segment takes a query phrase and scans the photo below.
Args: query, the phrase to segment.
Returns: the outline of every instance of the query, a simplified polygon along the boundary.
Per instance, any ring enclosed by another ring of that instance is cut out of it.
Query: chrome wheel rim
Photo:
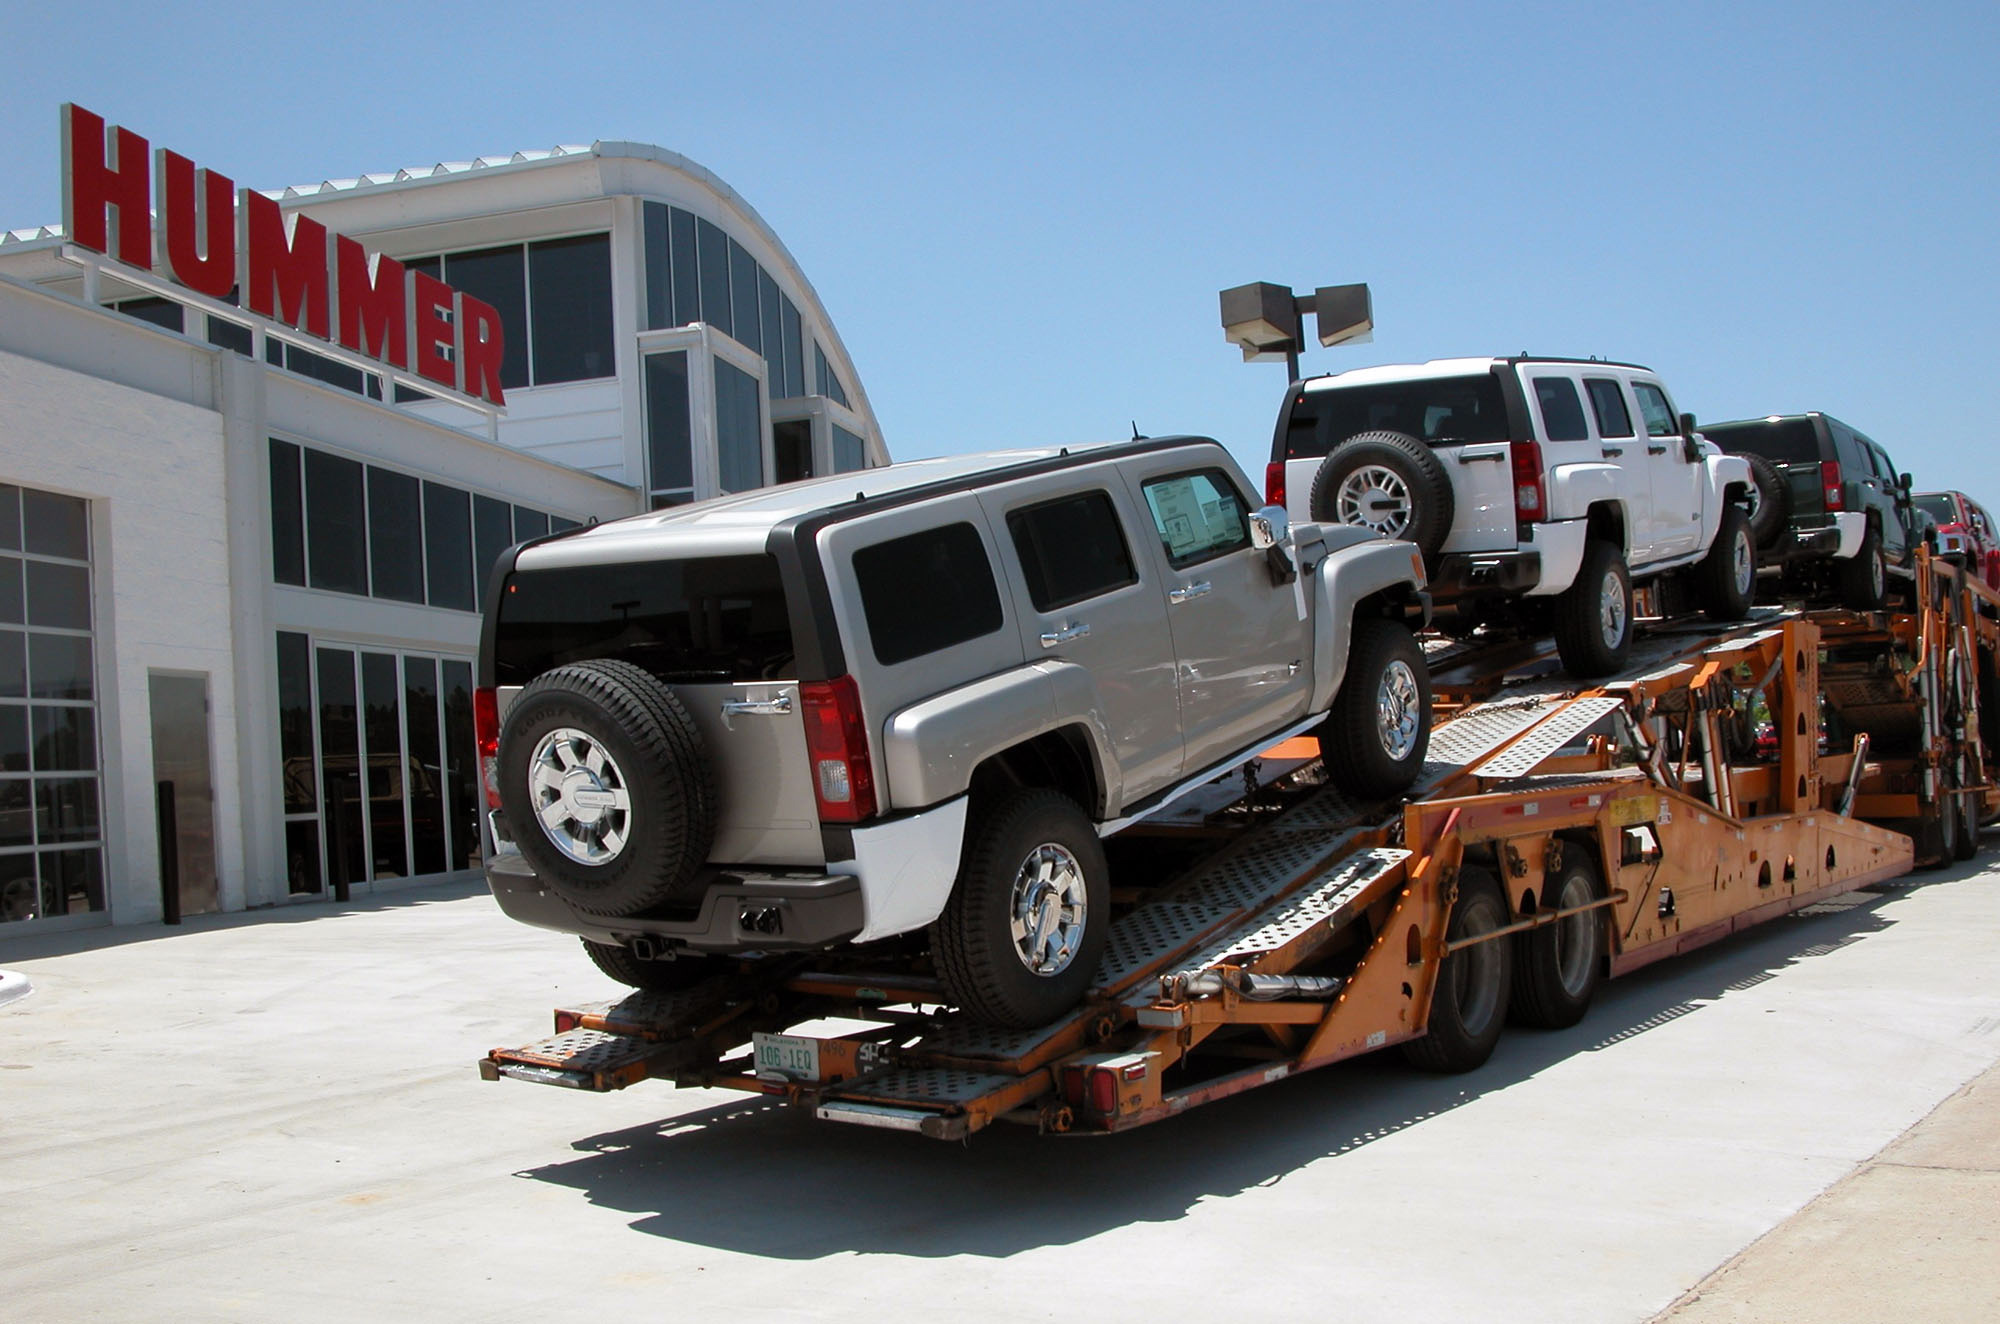
[[[1413,502],[1408,484],[1392,470],[1382,465],[1362,465],[1344,477],[1336,491],[1335,512],[1339,523],[1367,528],[1384,537],[1398,538],[1408,530],[1413,520]]]
[[[1592,926],[1598,922],[1597,912],[1591,911],[1570,916],[1555,925],[1553,935],[1556,974],[1564,991],[1573,997],[1579,995],[1586,986],[1597,957]],[[1570,875],[1565,881],[1557,898],[1557,909],[1568,909],[1588,904],[1592,899],[1590,881],[1581,873]]]
[[[529,784],[535,816],[547,840],[568,859],[581,865],[602,866],[618,858],[629,841],[631,802],[628,784],[620,767],[595,737],[577,728],[559,727],[541,737],[529,759]]]
[[[1615,650],[1624,638],[1626,626],[1626,609],[1623,583],[1615,570],[1607,570],[1600,585],[1600,628],[1602,640],[1606,647]]]
[[[1754,561],[1750,538],[1747,532],[1739,531],[1732,549],[1732,570],[1735,587],[1739,593],[1747,596],[1751,589],[1754,576]]]
[[[1421,695],[1415,674],[1406,661],[1392,660],[1384,671],[1378,685],[1377,704],[1377,730],[1383,748],[1392,761],[1400,763],[1411,755],[1416,745],[1420,726]]]
[[[1451,954],[1450,976],[1461,1025],[1472,1038],[1478,1038],[1499,1012],[1502,979],[1497,968],[1501,958],[1497,940],[1474,944]],[[1502,921],[1492,897],[1480,896],[1472,901],[1465,912],[1459,938],[1471,938],[1492,932],[1501,926]]]
[[[1010,934],[1016,955],[1026,969],[1040,978],[1059,975],[1073,963],[1083,942],[1088,908],[1084,871],[1072,851],[1058,843],[1044,843],[1031,850],[1017,872],[1010,896]]]

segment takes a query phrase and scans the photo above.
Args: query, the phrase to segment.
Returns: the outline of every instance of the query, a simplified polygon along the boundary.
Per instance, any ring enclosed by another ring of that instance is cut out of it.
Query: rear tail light
[[[1270,505],[1286,506],[1286,462],[1282,460],[1273,460],[1267,464],[1265,488],[1266,503]]]
[[[1547,497],[1540,443],[1530,440],[1510,442],[1510,455],[1514,506],[1517,522],[1525,523],[1547,519]]]
[[[1820,469],[1825,509],[1829,512],[1839,512],[1844,510],[1844,484],[1840,462],[1833,460],[1826,460],[1821,463]]]
[[[477,758],[486,804],[490,810],[499,810],[501,806],[498,776],[499,724],[496,689],[489,687],[481,687],[474,690],[473,709]]]
[[[841,676],[828,681],[801,683],[800,698],[815,793],[821,822],[858,822],[874,816],[878,807],[857,684],[851,676]]]

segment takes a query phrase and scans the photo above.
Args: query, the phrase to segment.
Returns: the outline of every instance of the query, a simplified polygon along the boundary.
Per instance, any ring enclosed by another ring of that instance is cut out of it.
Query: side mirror
[[[1249,515],[1250,538],[1252,546],[1259,550],[1266,550],[1284,543],[1289,536],[1289,521],[1285,508],[1277,505],[1267,505]]]
[[[1900,488],[1906,493],[1913,487],[1912,475],[1906,471],[1898,475],[1898,483]]]
[[[1692,436],[1697,431],[1696,418],[1692,413],[1682,413],[1679,418],[1682,435]]]

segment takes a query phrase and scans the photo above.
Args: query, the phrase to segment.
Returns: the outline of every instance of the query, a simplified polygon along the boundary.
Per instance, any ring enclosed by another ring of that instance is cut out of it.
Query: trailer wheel
[[[1381,536],[1415,543],[1427,559],[1436,556],[1455,519],[1455,493],[1444,467],[1430,447],[1408,434],[1390,430],[1362,432],[1340,443],[1327,456],[1316,473],[1310,491],[1308,510],[1315,521],[1367,527]]]
[[[1567,672],[1579,678],[1592,678],[1615,672],[1624,666],[1631,644],[1632,593],[1629,574],[1620,548],[1606,540],[1592,539],[1586,543],[1575,581],[1558,596],[1554,632],[1559,655]]]
[[[601,972],[618,982],[636,989],[666,992],[682,991],[701,983],[716,972],[716,963],[710,959],[684,955],[670,960],[642,960],[625,947],[580,939],[587,954]]]
[[[1836,572],[1838,594],[1842,605],[1850,610],[1863,611],[1878,611],[1884,606],[1886,599],[1886,569],[1879,531],[1871,526],[1866,532],[1860,547],[1852,558],[1838,564]]]
[[[949,998],[976,1019],[1015,1029],[1045,1025],[1075,1005],[1089,988],[1109,930],[1108,866],[1093,823],[1074,801],[1054,789],[1028,788],[1010,791],[977,816],[969,832],[964,861],[949,901],[931,929],[931,948]]]
[[[604,917],[630,916],[697,895],[719,808],[712,766],[693,720],[665,684],[631,662],[597,660],[560,666],[532,680],[512,704],[499,744],[498,774],[503,809],[523,855],[544,884],[578,910]]]
[[[1513,948],[1505,939],[1491,939],[1446,955],[1438,973],[1425,1036],[1404,1045],[1405,1058],[1420,1069],[1441,1072],[1466,1072],[1483,1064],[1491,1054],[1506,1021],[1511,983]],[[1491,933],[1507,925],[1510,915],[1507,902],[1491,872],[1476,866],[1463,866],[1459,872],[1457,896],[1446,929],[1447,942]]]
[[[1593,909],[1517,935],[1514,957],[1511,1012],[1516,1023],[1547,1029],[1568,1028],[1583,1019],[1601,978],[1605,946],[1603,913]],[[1539,905],[1546,912],[1586,905],[1603,895],[1598,869],[1584,847],[1565,843],[1559,868],[1544,882]]]
[[[1695,579],[1703,610],[1713,621],[1739,621],[1749,613],[1756,580],[1756,552],[1750,522],[1739,506],[1727,505],[1723,509],[1717,534],[1709,552],[1696,568]]]
[[[1376,799],[1398,795],[1414,782],[1422,769],[1429,738],[1431,698],[1429,675],[1420,646],[1405,625],[1371,616],[1356,621],[1343,681],[1325,719],[1316,732],[1329,780],[1356,797]]]

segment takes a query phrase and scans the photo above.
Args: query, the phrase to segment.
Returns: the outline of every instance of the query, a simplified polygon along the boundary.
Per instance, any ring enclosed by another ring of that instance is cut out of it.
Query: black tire
[[[717,973],[717,963],[710,959],[694,956],[682,956],[669,960],[643,960],[626,948],[581,939],[586,952],[600,971],[615,981],[636,989],[665,992],[679,992],[695,986]]]
[[[1371,431],[1355,435],[1335,447],[1317,469],[1310,492],[1309,511],[1314,521],[1371,527],[1381,535],[1415,543],[1427,559],[1436,555],[1450,531],[1455,515],[1454,492],[1444,466],[1430,448],[1404,432]],[[1349,491],[1347,517],[1342,516],[1342,486],[1352,479],[1366,491]],[[1383,478],[1383,485],[1369,487],[1361,482],[1372,471]]]
[[[1937,812],[1932,816],[1917,820],[1916,830],[1913,834],[1919,868],[1930,870],[1946,868],[1958,858],[1958,813],[1949,803],[1936,806]]]
[[[1605,949],[1604,911],[1587,911],[1516,936],[1510,1013],[1514,1022],[1538,1028],[1561,1029],[1581,1021],[1602,978]],[[1598,899],[1603,895],[1599,871],[1585,846],[1563,841],[1560,866],[1545,880],[1538,902],[1543,913],[1575,907]]]
[[[1736,621],[1744,619],[1749,613],[1755,589],[1757,564],[1756,549],[1750,521],[1741,508],[1732,504],[1724,507],[1715,539],[1708,553],[1695,569],[1696,589],[1705,614],[1716,621]]]
[[[1757,548],[1764,550],[1774,549],[1788,530],[1791,512],[1790,492],[1778,470],[1768,459],[1757,453],[1744,453],[1743,458],[1748,462],[1754,491],[1750,525]]]
[[[1969,795],[1954,796],[1957,805],[1958,817],[1956,859],[1963,861],[1976,857],[1980,848],[1980,827],[1977,812]]]
[[[713,770],[698,728],[667,686],[636,665],[614,659],[569,664],[544,673],[524,688],[510,709],[499,743],[499,779],[503,812],[522,853],[541,881],[578,910],[603,917],[630,916],[697,897],[719,810]],[[551,784],[531,785],[531,762],[540,754],[545,777],[574,762],[589,774],[559,792]],[[571,794],[599,796],[623,792],[626,805],[574,804]],[[561,804],[571,815],[554,824],[544,822],[537,811]],[[577,733],[571,740],[557,738],[565,730]]]
[[[1580,678],[1595,678],[1621,670],[1629,655],[1632,632],[1632,593],[1629,574],[1621,551],[1609,541],[1594,539],[1587,541],[1575,581],[1558,596],[1553,630],[1560,658],[1570,675]],[[1607,619],[1612,613],[1609,605],[1614,579],[1616,596],[1616,634]]]
[[[1437,976],[1425,1036],[1402,1046],[1406,1059],[1419,1068],[1439,1072],[1464,1072],[1480,1066],[1490,1057],[1506,1021],[1511,985],[1513,946],[1505,939],[1492,939],[1446,955]],[[1447,926],[1447,941],[1494,931],[1511,921],[1507,902],[1492,874],[1479,866],[1463,866],[1459,873],[1457,894]]]
[[[1355,797],[1378,799],[1398,795],[1409,787],[1422,771],[1430,730],[1431,683],[1422,651],[1411,632],[1400,623],[1375,616],[1355,620],[1344,677],[1317,736],[1329,780]]]
[[[1075,802],[1054,789],[1028,788],[1008,792],[978,814],[969,831],[965,854],[950,900],[930,931],[932,951],[949,999],[976,1019],[1013,1029],[1043,1026],[1077,1004],[1091,985],[1108,933],[1110,896],[1105,855],[1092,822]],[[1039,893],[1055,908],[1054,919],[1081,899],[1080,931],[1057,951],[1046,954],[1047,971],[1032,968],[1021,944],[1033,936],[1013,933],[1014,916]],[[1049,886],[1068,873],[1072,900],[1064,904]]]
[[[1854,556],[1837,564],[1836,575],[1838,596],[1843,607],[1856,611],[1879,611],[1885,605],[1887,594],[1886,566],[1879,531],[1871,525],[1865,533],[1861,546]]]

